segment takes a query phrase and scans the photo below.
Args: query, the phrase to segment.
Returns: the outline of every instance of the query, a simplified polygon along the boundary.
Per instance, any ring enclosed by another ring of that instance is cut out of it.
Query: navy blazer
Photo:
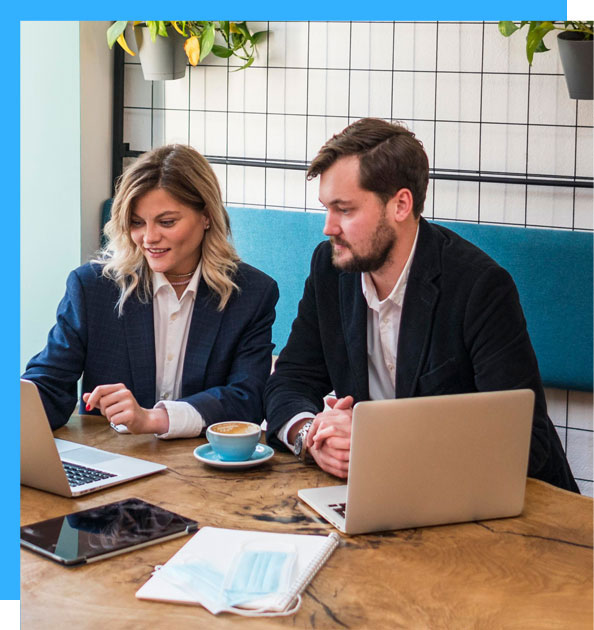
[[[397,354],[395,398],[526,388],[532,389],[536,395],[528,475],[571,490],[577,489],[558,436],[547,414],[545,397],[536,359],[528,334],[516,287],[509,273],[478,248],[449,230],[420,218],[418,239],[404,297]],[[333,390],[339,398],[351,394],[356,401],[369,400],[367,345],[367,305],[361,288],[361,273],[340,272],[332,265],[330,244],[326,240],[317,247],[312,258],[311,269],[287,345],[281,353],[264,392],[269,442],[277,447],[284,448],[276,434],[285,423],[299,412],[317,413],[323,409],[323,397]]]
[[[141,303],[134,294],[125,302],[122,316],[118,316],[116,305],[120,291],[113,281],[102,276],[100,265],[87,263],[69,274],[65,296],[59,304],[56,324],[50,331],[46,348],[30,360],[23,377],[36,383],[53,430],[66,423],[76,404],[78,380],[82,374],[82,392],[90,392],[99,384],[123,383],[134,395],[140,406],[151,409],[156,402],[156,377],[153,302]],[[224,420],[235,419],[262,422],[262,392],[271,367],[271,328],[275,318],[275,306],[278,299],[278,286],[272,278],[245,263],[240,263],[234,280],[241,291],[234,291],[223,312],[217,310],[218,296],[210,291],[202,277],[199,284],[192,315],[184,362],[180,400],[188,402],[200,412],[207,425]],[[81,397],[80,412],[86,414]]]

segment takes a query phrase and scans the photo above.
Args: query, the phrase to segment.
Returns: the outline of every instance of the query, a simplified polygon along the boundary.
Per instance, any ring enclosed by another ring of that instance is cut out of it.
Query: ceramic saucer
[[[240,469],[247,468],[259,465],[268,460],[274,455],[274,451],[270,446],[263,444],[258,444],[252,456],[247,460],[234,462],[221,460],[217,454],[213,450],[210,444],[206,443],[196,448],[193,452],[194,457],[198,460],[214,467]]]

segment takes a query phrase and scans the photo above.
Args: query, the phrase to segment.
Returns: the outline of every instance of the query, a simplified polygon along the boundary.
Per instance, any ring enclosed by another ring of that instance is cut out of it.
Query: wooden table
[[[302,606],[295,616],[254,620],[225,614],[215,617],[200,606],[187,606],[136,600],[134,593],[149,577],[154,566],[168,560],[189,538],[185,537],[70,570],[26,550],[21,550],[21,576],[22,628],[35,630],[68,628],[111,630],[137,628],[159,629],[228,628],[235,627],[266,628],[390,629],[401,628],[562,629],[593,628],[592,500],[529,479],[524,513],[522,517],[342,538],[342,543],[304,593]],[[292,455],[277,453],[267,464],[243,471],[218,470],[194,459],[192,449],[205,441],[201,438],[165,442],[150,436],[119,435],[97,417],[75,416],[56,436],[168,464],[168,471],[77,499],[69,499],[22,487],[21,516],[23,524],[134,496],[150,501],[199,521],[199,525],[283,532],[326,534],[333,529],[297,499],[297,489],[339,482],[315,467],[301,465]]]

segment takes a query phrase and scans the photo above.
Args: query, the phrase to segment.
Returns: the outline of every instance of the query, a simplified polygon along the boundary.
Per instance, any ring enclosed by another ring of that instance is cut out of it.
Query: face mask
[[[200,602],[214,614],[225,611],[251,616],[257,616],[266,612],[266,602],[252,610],[238,609],[233,607],[253,603],[257,604],[259,600],[275,595],[281,596],[289,590],[296,560],[296,551],[293,545],[281,545],[273,548],[247,544],[240,550],[225,576],[203,561],[179,564],[168,564],[160,569],[160,574],[194,600]]]
[[[227,574],[224,586],[224,590],[227,601],[232,606],[241,605],[274,594],[282,594],[287,592],[290,586],[296,558],[296,552],[294,547],[285,545],[281,548],[272,549],[246,545],[238,556]]]
[[[205,604],[215,614],[224,608],[226,604],[222,597],[222,588],[224,576],[206,563],[196,562],[188,562],[180,564],[169,564],[159,568],[159,575],[164,577],[172,584],[180,589],[191,598]]]

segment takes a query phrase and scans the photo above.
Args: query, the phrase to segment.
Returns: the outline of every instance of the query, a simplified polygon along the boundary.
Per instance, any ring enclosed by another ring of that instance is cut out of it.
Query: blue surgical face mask
[[[225,575],[203,561],[174,564],[168,564],[160,569],[160,575],[179,588],[191,598],[200,602],[214,614],[224,611],[233,612],[240,612],[234,607],[253,603],[273,595],[280,595],[287,593],[290,587],[296,560],[296,551],[293,545],[278,545],[274,547],[263,547],[259,545],[247,544],[238,553]],[[240,614],[257,615],[266,610],[266,602],[262,601],[261,609],[249,610],[242,610]]]
[[[296,558],[296,552],[293,546],[284,545],[276,548],[263,548],[262,546],[246,545],[242,550],[227,574],[224,586],[225,595],[229,604],[233,606],[240,605],[272,595],[286,593],[290,586]]]
[[[167,564],[159,569],[159,574],[172,584],[180,589],[193,600],[198,600],[215,614],[226,607],[226,603],[223,598],[222,587],[225,576],[206,563],[198,561],[174,564]]]

